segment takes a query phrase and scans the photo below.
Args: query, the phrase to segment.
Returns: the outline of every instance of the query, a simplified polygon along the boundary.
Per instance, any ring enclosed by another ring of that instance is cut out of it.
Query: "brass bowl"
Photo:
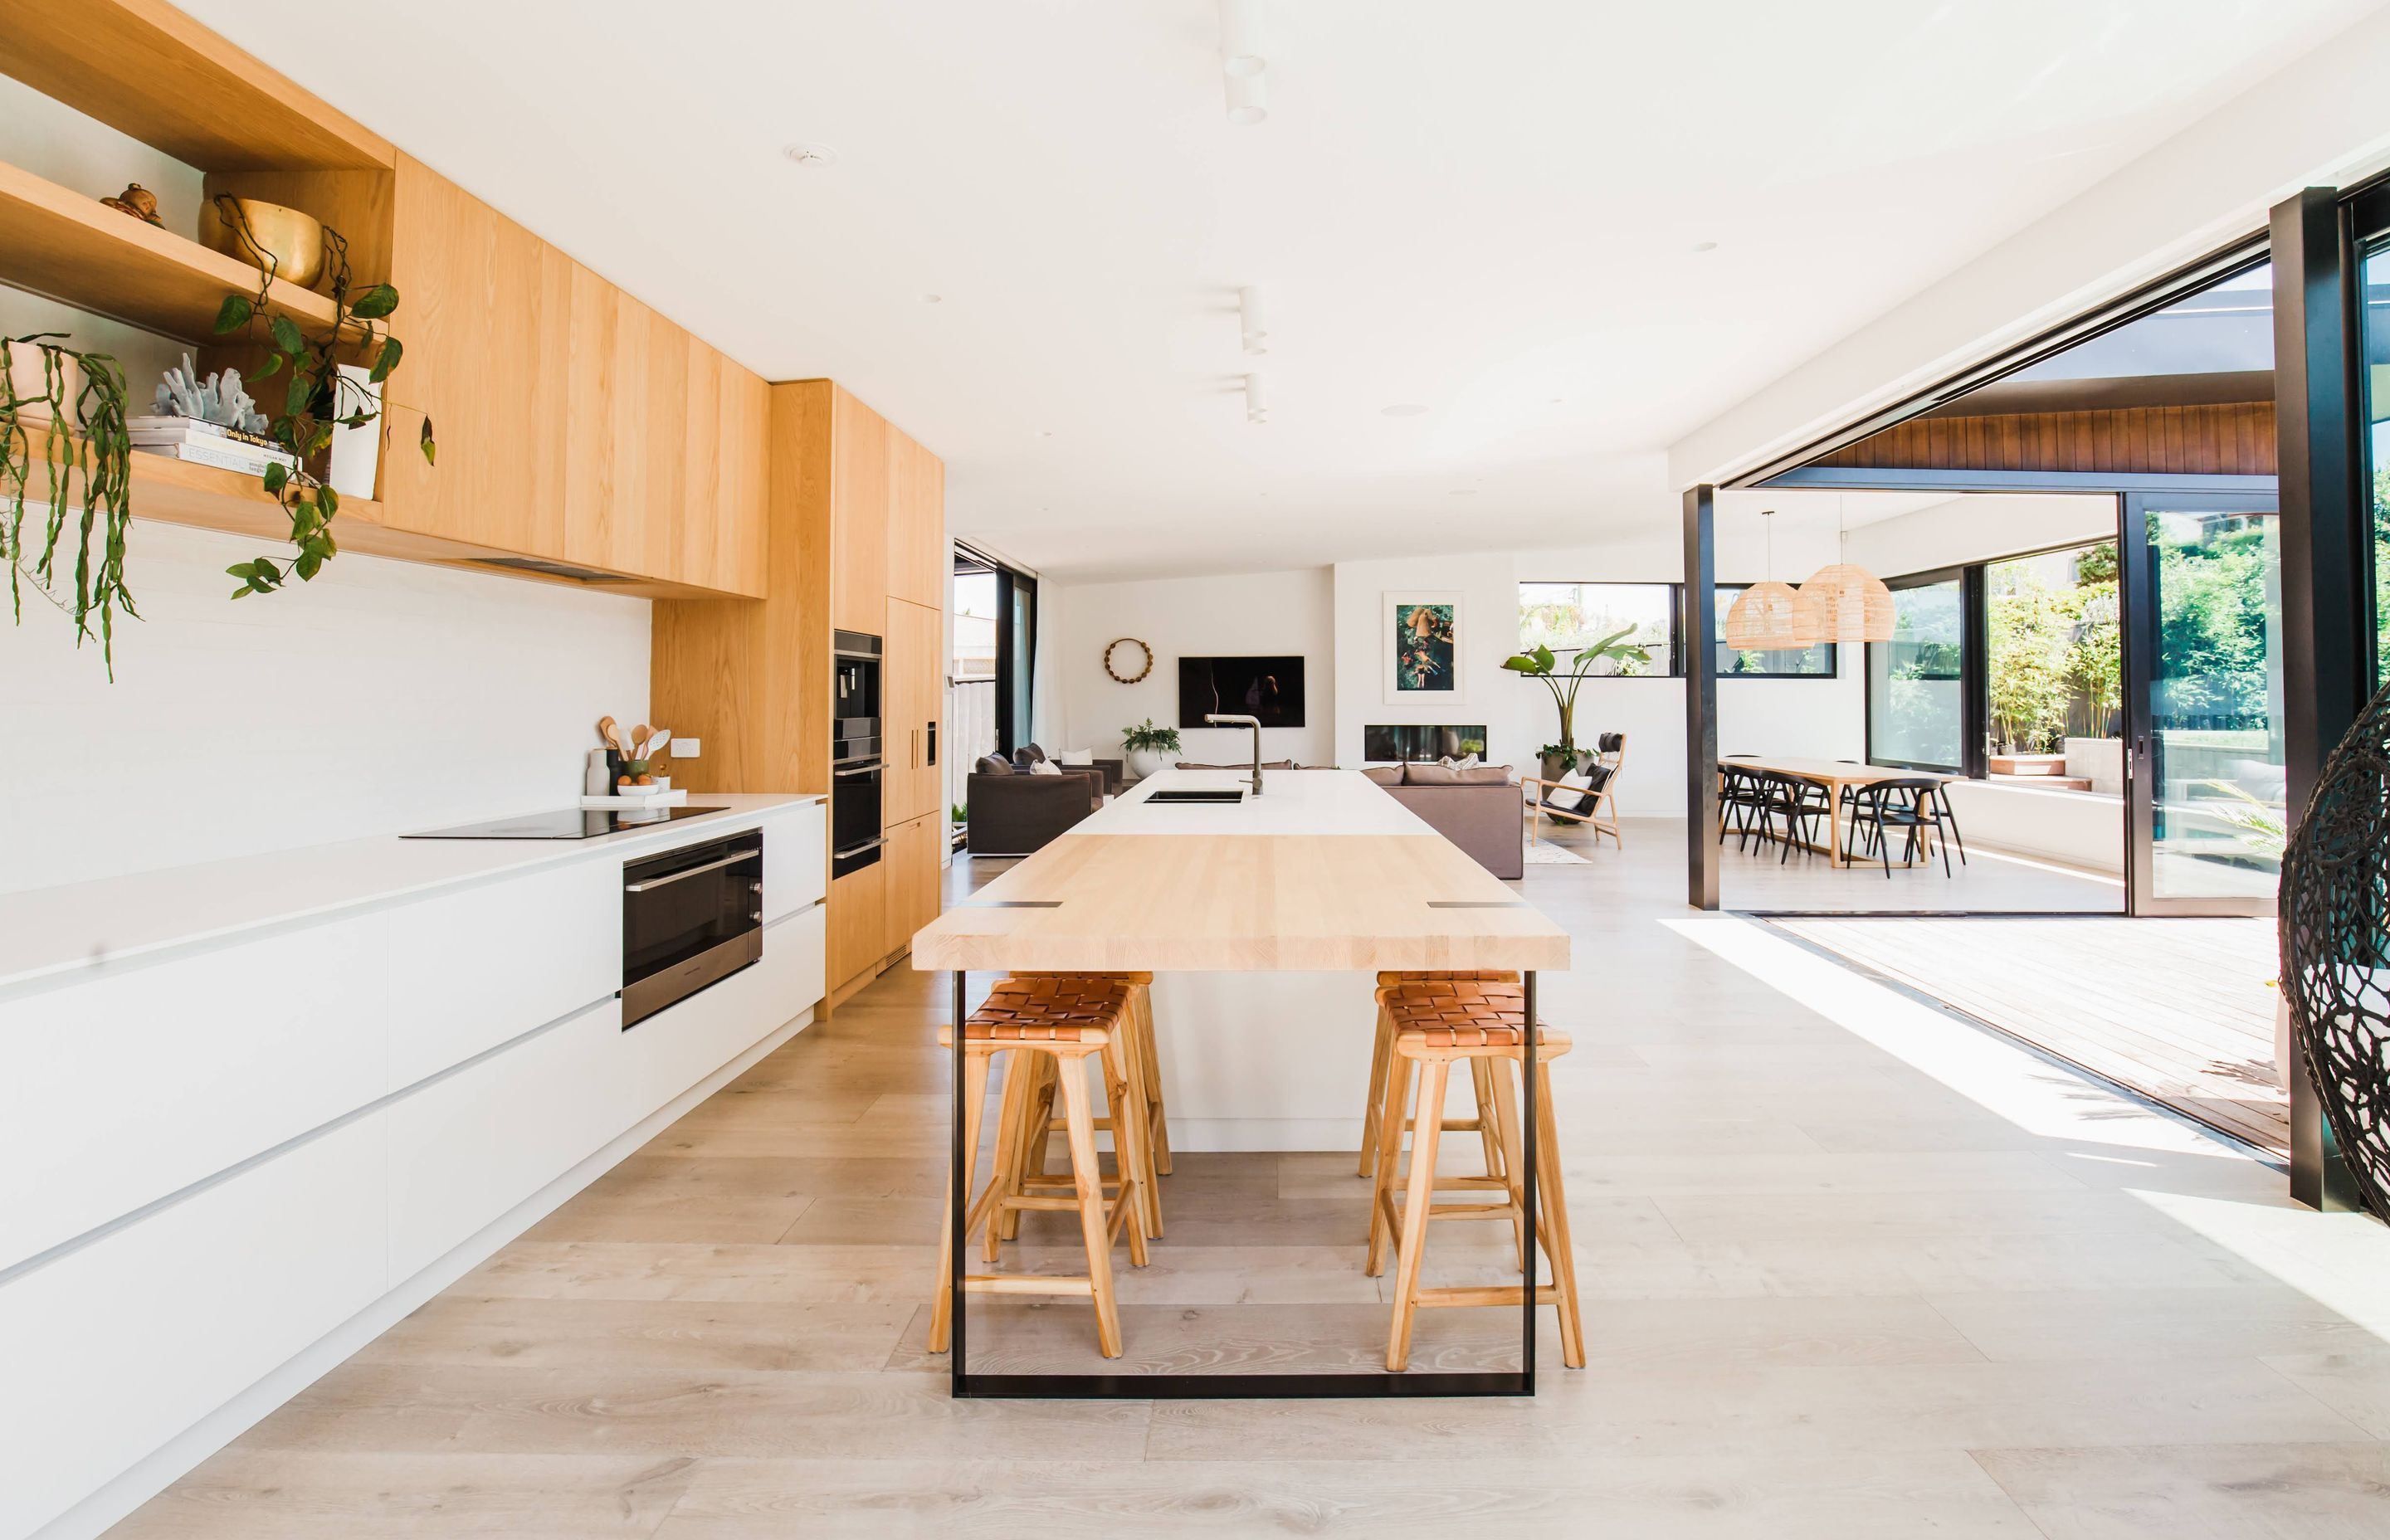
[[[326,256],[322,225],[318,220],[296,210],[255,199],[230,198],[246,227],[228,220],[214,199],[201,205],[199,235],[203,245],[302,287],[311,289],[323,275]]]

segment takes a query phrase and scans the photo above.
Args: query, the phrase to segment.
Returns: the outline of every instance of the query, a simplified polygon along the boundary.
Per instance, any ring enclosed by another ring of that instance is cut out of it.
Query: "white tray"
[[[583,796],[579,804],[585,809],[631,808],[666,806],[685,803],[689,796],[687,789],[678,788],[645,795]]]

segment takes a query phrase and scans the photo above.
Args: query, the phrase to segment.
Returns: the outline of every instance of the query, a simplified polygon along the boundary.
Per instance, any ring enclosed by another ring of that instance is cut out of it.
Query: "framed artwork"
[[[1388,704],[1454,702],[1464,699],[1461,595],[1450,592],[1388,591],[1383,596],[1382,622],[1385,645],[1385,698]]]

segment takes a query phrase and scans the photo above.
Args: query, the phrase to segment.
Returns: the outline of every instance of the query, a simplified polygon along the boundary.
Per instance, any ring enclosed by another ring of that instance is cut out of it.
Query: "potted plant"
[[[1540,756],[1543,779],[1557,779],[1573,768],[1576,761],[1574,712],[1579,689],[1594,665],[1601,661],[1646,663],[1651,658],[1650,648],[1624,641],[1635,629],[1628,626],[1573,653],[1557,654],[1547,646],[1538,645],[1532,652],[1515,655],[1505,661],[1503,668],[1544,683],[1554,698],[1560,719],[1559,741],[1542,747]]]
[[[1157,727],[1150,717],[1142,725],[1124,729],[1123,736],[1128,770],[1137,777],[1143,778],[1158,772],[1163,766],[1164,753],[1176,754],[1182,751],[1179,731],[1172,727]]]

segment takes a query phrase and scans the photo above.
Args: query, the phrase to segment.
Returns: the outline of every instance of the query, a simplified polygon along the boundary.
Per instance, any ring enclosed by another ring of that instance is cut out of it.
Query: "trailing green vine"
[[[40,394],[19,394],[13,357],[0,371],[0,489],[5,489],[6,507],[0,509],[0,554],[8,563],[12,615],[20,622],[25,581],[74,621],[78,647],[96,635],[111,681],[113,620],[116,610],[139,618],[122,573],[130,510],[131,443],[126,421],[124,376],[111,354],[80,353],[62,344],[65,333],[46,332],[3,340],[11,353],[18,345],[36,350],[43,366]],[[46,514],[36,545],[28,546],[22,523],[35,486],[33,429],[42,430],[40,498]],[[56,563],[70,511],[77,511],[71,590],[62,595],[57,585]],[[69,390],[71,370],[78,383]]]
[[[337,492],[307,468],[328,450],[336,428],[364,428],[380,417],[379,400],[338,367],[343,354],[370,360],[368,381],[379,386],[399,366],[404,347],[383,324],[398,308],[400,293],[389,283],[376,283],[353,294],[347,240],[328,225],[324,231],[335,317],[330,327],[312,338],[287,314],[267,314],[278,262],[254,239],[238,199],[220,194],[214,201],[219,212],[262,264],[256,292],[225,296],[213,327],[219,337],[241,331],[264,350],[264,361],[246,377],[252,388],[286,371],[289,378],[279,411],[269,412],[268,434],[294,456],[298,468],[275,464],[263,472],[263,485],[286,509],[296,555],[282,561],[261,556],[225,570],[242,583],[231,597],[277,591],[291,574],[305,583],[339,550],[330,527],[341,505]],[[437,462],[432,423],[425,417],[418,445],[428,464]]]

